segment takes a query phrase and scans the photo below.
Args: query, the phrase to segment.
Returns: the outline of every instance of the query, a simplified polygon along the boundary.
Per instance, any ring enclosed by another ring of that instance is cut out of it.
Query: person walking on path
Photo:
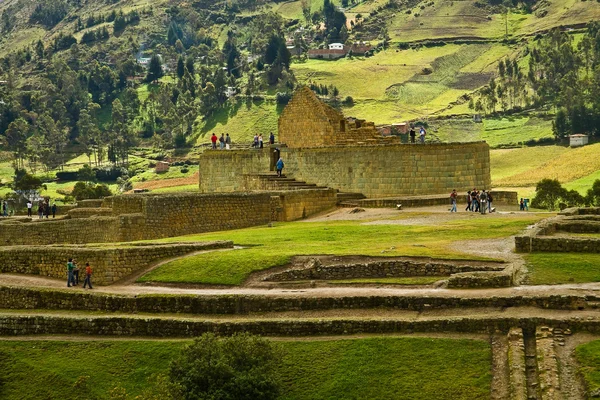
[[[74,275],[73,271],[75,267],[74,268],[73,260],[71,259],[69,259],[67,263],[67,267],[68,279],[67,285],[68,287],[75,286]]]
[[[276,164],[276,169],[278,177],[281,177],[282,175],[282,171],[284,167],[284,163],[282,159],[283,158],[279,158],[279,159]]]
[[[57,210],[57,208],[56,203],[53,203],[51,211],[52,211],[52,218],[55,218]]]
[[[487,193],[483,189],[481,193],[480,196],[480,210],[482,215],[486,214],[487,208]]]
[[[456,189],[453,189],[452,193],[450,195],[451,203],[451,207],[452,205],[450,212],[457,212],[457,194]]]
[[[471,207],[471,211],[476,212],[480,211],[479,210],[479,204],[477,198],[477,193],[476,189],[473,189],[473,191],[471,191],[471,196],[472,202]]]
[[[425,131],[424,127],[421,127],[420,130],[420,142],[421,144],[425,144],[426,129]]]
[[[488,209],[489,213],[493,213],[492,212],[493,207],[492,206],[493,198],[491,194],[492,193],[488,191],[487,195]]]
[[[221,134],[221,137],[219,139],[219,148],[220,150],[224,149],[225,145],[225,139],[224,134]]]
[[[470,189],[467,193],[466,199],[467,203],[467,207],[466,207],[465,211],[471,211],[472,200],[471,199],[471,192]]]
[[[89,287],[89,289],[93,289],[91,282],[92,270],[89,263],[86,263],[85,272],[85,278],[83,286],[84,290],[85,289],[87,284]]]
[[[227,132],[225,140],[225,146],[227,150],[230,150],[231,146],[231,138]]]
[[[269,144],[271,145],[275,144],[275,137],[273,132],[271,132],[269,138]]]
[[[8,217],[8,205],[6,200],[4,200],[2,204],[2,212],[4,217]]]
[[[28,200],[27,205],[27,207],[28,217],[32,217],[32,210],[33,204],[31,200]]]
[[[216,143],[218,139],[215,133],[213,133],[211,137],[212,149],[216,149]]]
[[[259,134],[258,139],[259,148],[261,149],[265,147],[264,146],[262,134]]]
[[[50,211],[50,207],[49,200],[46,200],[45,204],[44,202],[44,211],[46,219],[49,219]]]
[[[42,201],[41,200],[38,204],[38,215],[39,219],[43,219],[43,216],[44,206]]]
[[[79,279],[79,275],[80,269],[75,259],[74,260],[73,258],[72,263],[74,267],[73,272],[74,284],[75,286],[79,285],[80,280]]]
[[[409,134],[410,136],[410,140],[412,144],[415,144],[416,142],[416,132],[414,128],[415,127],[411,127]]]
[[[253,146],[253,148],[257,148],[258,146],[258,136],[256,133],[253,138],[252,148]]]

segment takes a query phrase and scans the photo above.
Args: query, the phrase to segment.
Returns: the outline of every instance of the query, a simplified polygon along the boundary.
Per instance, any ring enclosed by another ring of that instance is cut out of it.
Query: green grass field
[[[323,341],[279,342],[284,354],[279,369],[283,385],[282,398],[291,400],[336,398],[403,399],[488,399],[491,382],[491,352],[489,344],[484,341],[418,338],[372,338]],[[131,400],[153,386],[147,382],[151,375],[166,373],[170,361],[176,356],[189,341],[66,341],[2,341],[0,345],[0,369],[1,373],[0,396],[4,400],[71,399],[111,399],[111,393],[126,393]]]
[[[220,240],[233,240],[236,245],[248,247],[240,250],[208,253],[184,258],[165,264],[140,278],[140,282],[159,282],[239,285],[253,272],[287,264],[293,256],[319,254],[387,256],[425,256],[447,258],[474,258],[449,249],[452,241],[510,236],[543,217],[532,214],[527,214],[516,218],[495,220],[481,219],[456,220],[435,226],[367,225],[355,221],[323,222],[308,223],[304,222],[282,223],[270,228],[263,227],[163,239],[164,242]]]
[[[529,272],[527,280],[528,284],[536,285],[578,283],[593,282],[600,282],[600,254],[566,253],[533,253],[524,255]]]
[[[600,388],[600,340],[590,342],[580,345],[575,350],[575,356],[579,364],[579,372],[584,378],[587,388],[586,387],[588,393],[597,392]]]

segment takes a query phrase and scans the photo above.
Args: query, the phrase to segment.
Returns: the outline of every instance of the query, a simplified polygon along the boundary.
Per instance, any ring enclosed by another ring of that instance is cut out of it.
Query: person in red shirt
[[[86,263],[85,272],[85,278],[83,286],[83,288],[86,288],[86,285],[89,285],[89,288],[92,289],[91,279],[92,273],[92,269],[89,263]]]
[[[215,133],[213,133],[211,137],[212,147],[212,149],[216,149],[216,143],[218,139]]]

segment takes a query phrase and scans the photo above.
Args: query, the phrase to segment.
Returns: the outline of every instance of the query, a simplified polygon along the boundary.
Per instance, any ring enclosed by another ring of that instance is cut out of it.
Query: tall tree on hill
[[[159,56],[155,54],[151,58],[149,64],[147,76],[146,81],[150,83],[154,83],[158,81],[164,74],[162,67],[162,62]]]
[[[99,133],[97,122],[87,108],[81,111],[79,120],[77,124],[79,135],[78,140],[82,147],[85,154],[88,156],[89,162],[91,165],[91,158],[94,153],[94,148],[98,145],[97,140]],[[98,158],[96,155],[96,164],[98,164]],[[98,107],[99,107],[96,103],[91,103]]]
[[[183,56],[179,56],[177,64],[176,72],[179,79],[180,79],[184,76],[185,70],[185,65],[184,61]]]
[[[26,141],[29,135],[30,127],[28,123],[22,118],[18,118],[9,125],[5,133],[8,150],[14,154],[16,169],[24,169],[24,162],[27,152],[27,148]]]
[[[331,0],[324,0],[323,13],[325,20],[326,31],[326,35],[332,40],[339,40],[340,30],[341,32],[342,27],[346,26],[347,19],[344,13],[338,10]]]
[[[241,75],[240,67],[239,62],[240,53],[237,47],[234,32],[230,30],[227,34],[227,40],[224,45],[222,50],[224,55],[227,67],[229,73],[236,77],[240,77]]]
[[[195,74],[194,58],[190,56],[188,57],[187,57],[185,65],[187,70],[193,78]]]

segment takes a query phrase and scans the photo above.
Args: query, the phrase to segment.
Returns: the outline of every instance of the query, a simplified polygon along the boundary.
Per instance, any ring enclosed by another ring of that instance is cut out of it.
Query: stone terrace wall
[[[94,217],[87,219],[74,219],[48,220],[38,221],[34,219],[32,222],[21,222],[9,219],[0,224],[0,246],[17,245],[43,245],[59,243],[69,243],[74,244],[93,243],[114,242],[119,236],[117,218],[111,217]]]
[[[408,295],[392,296],[379,295],[346,297],[342,296],[316,297],[312,296],[282,295],[261,296],[257,295],[162,295],[158,294],[133,296],[71,291],[66,289],[61,290],[15,287],[0,287],[0,309],[20,309],[77,310],[134,313],[157,313],[218,314],[227,315],[259,313],[266,311],[275,312],[340,309],[359,309],[386,308],[419,311],[431,309],[533,307],[544,309],[571,310],[593,309],[600,299],[596,296],[570,295],[510,296],[496,295],[492,297],[430,296],[412,296]]]
[[[284,172],[287,176],[318,185],[351,192],[360,192],[371,198],[449,193],[455,188],[462,193],[471,188],[487,188],[491,187],[489,147],[486,143],[467,143],[465,144],[442,144],[338,147],[294,149],[285,147],[281,149],[285,165]],[[269,173],[270,149],[261,150],[229,151],[206,151],[200,158],[200,191],[208,193],[246,190],[247,174]]]
[[[90,263],[94,272],[92,280],[92,284],[108,285],[137,271],[146,268],[156,261],[184,255],[192,252],[217,248],[225,248],[234,246],[232,242],[210,242],[204,243],[177,244],[154,246],[140,246],[121,248],[47,247],[39,248],[20,246],[0,249],[0,272],[39,275],[55,278],[67,278],[66,263],[69,258],[75,258],[82,270],[86,262]],[[80,272],[80,279],[84,273]]]
[[[319,190],[307,190],[289,191],[280,195],[280,201],[281,211],[277,219],[279,221],[293,221],[298,219],[305,218],[311,215],[336,207],[337,201],[337,192],[332,189],[323,189]]]
[[[126,209],[119,204],[133,205],[141,207],[142,214],[135,221],[121,217],[121,241],[130,241],[178,236],[188,234],[208,232],[242,228],[266,224],[271,221],[271,212],[270,197],[269,193],[237,194],[209,194],[184,193],[176,195],[130,195],[115,197],[113,201],[114,210],[121,210]]]
[[[489,146],[485,143],[470,143],[466,144],[444,144],[344,147],[335,147],[311,149],[282,149],[282,156],[286,164],[285,174],[310,183],[332,187],[342,191],[359,192],[369,197],[390,197],[398,195],[419,195],[448,193],[455,188],[461,192],[471,188],[487,188],[491,186]]]
[[[200,191],[205,193],[246,191],[246,176],[261,173],[268,173],[270,170],[270,148],[262,148],[264,149],[220,151],[205,151],[201,156],[199,169],[200,173]]]

